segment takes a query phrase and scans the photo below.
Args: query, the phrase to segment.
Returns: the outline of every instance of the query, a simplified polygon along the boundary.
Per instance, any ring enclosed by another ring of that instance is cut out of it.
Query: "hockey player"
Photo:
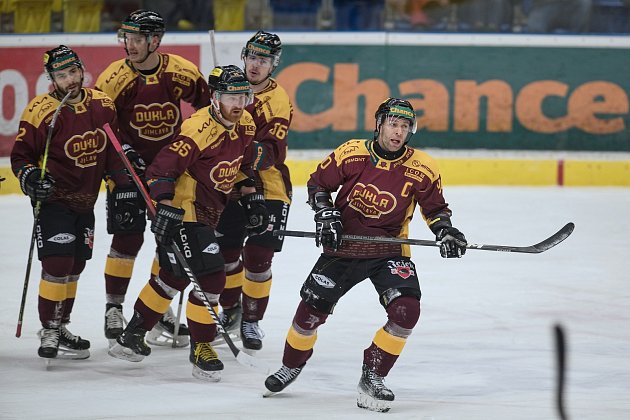
[[[23,111],[16,140],[11,153],[11,165],[23,192],[28,195],[33,205],[41,203],[36,230],[36,242],[42,267],[38,301],[39,317],[43,328],[39,333],[42,342],[37,354],[44,358],[66,357],[71,358],[89,358],[90,342],[70,332],[67,328],[75,299],[79,277],[92,254],[94,229],[94,207],[102,180],[106,175],[121,186],[129,182],[124,168],[101,127],[106,123],[117,129],[116,111],[112,100],[104,93],[83,87],[84,67],[76,52],[65,46],[61,45],[44,53],[44,67],[54,87],[52,92],[35,97]],[[55,112],[68,92],[70,97],[60,111],[53,127],[48,127]],[[39,166],[41,161],[46,161],[44,169]]]
[[[426,154],[407,145],[416,128],[415,114],[410,102],[390,97],[377,108],[374,140],[351,140],[340,146],[319,165],[308,181],[309,204],[315,212],[316,246],[323,245],[324,250],[301,288],[301,299],[286,339],[282,367],[264,381],[269,395],[281,391],[297,377],[312,354],[318,327],[324,323],[341,297],[364,279],[370,279],[387,314],[387,322],[376,333],[371,344],[364,352],[362,372],[358,387],[357,406],[375,411],[389,411],[394,393],[384,384],[384,380],[400,354],[420,315],[420,290],[416,268],[410,258],[409,245],[359,243],[340,240],[342,233],[391,237],[406,237],[416,204],[441,245],[440,252],[443,258],[460,257],[465,253],[466,240],[463,234],[451,225],[451,212],[442,195],[441,177],[435,162]],[[331,195],[337,191],[334,203]]]
[[[229,331],[239,329],[244,349],[256,351],[262,348],[263,333],[258,324],[263,318],[268,304],[272,280],[271,266],[274,252],[281,252],[284,237],[273,237],[273,230],[286,228],[292,193],[292,188],[288,169],[285,163],[287,151],[287,136],[292,117],[292,106],[286,92],[271,76],[279,62],[282,50],[280,38],[274,34],[259,30],[246,44],[242,51],[245,73],[255,96],[254,102],[247,109],[252,115],[256,125],[256,136],[253,150],[255,154],[255,184],[262,189],[270,216],[270,227],[261,235],[252,235],[246,228],[246,215],[243,208],[238,203],[238,194],[234,194],[221,218],[217,229],[219,242],[226,265],[227,278],[226,287],[220,298],[220,303],[223,309],[222,318]]]
[[[255,130],[254,122],[244,107],[252,101],[251,89],[242,70],[234,65],[214,68],[209,77],[209,84],[212,90],[211,105],[198,111],[185,121],[176,140],[161,150],[147,170],[147,177],[151,196],[157,203],[157,215],[151,226],[159,245],[158,250],[160,266],[159,275],[151,279],[141,292],[135,304],[134,316],[109,352],[112,356],[132,361],[140,361],[152,351],[144,342],[145,333],[153,327],[167,309],[172,298],[189,284],[188,278],[173,258],[170,246],[174,240],[184,254],[208,301],[215,307],[225,284],[224,260],[221,254],[214,231],[232,189],[236,188],[241,194],[240,202],[246,212],[251,229],[261,231],[267,227],[269,219],[262,194],[257,193],[252,176],[252,154],[249,150]],[[196,292],[192,290],[188,296],[186,314],[191,336],[190,361],[193,365],[193,376],[202,380],[219,381],[223,366],[211,344],[216,335],[216,324]]]
[[[148,10],[137,10],[125,18],[118,33],[119,40],[124,46],[127,57],[111,63],[97,79],[96,88],[105,92],[114,100],[117,108],[124,151],[140,177],[161,148],[172,141],[182,122],[181,101],[189,102],[196,110],[209,104],[209,93],[206,81],[193,63],[177,55],[157,52],[165,30],[165,22],[159,14]],[[137,255],[143,243],[146,220],[146,206],[134,185],[123,189],[118,188],[108,193],[107,231],[113,235],[111,248],[106,261],[104,273],[106,290],[105,335],[112,345],[123,328],[123,305]],[[147,338],[152,344],[161,345],[172,344],[175,318],[170,308]],[[188,346],[188,329],[183,324],[178,331],[177,346]],[[152,269],[152,277],[157,273],[158,266],[156,261]]]

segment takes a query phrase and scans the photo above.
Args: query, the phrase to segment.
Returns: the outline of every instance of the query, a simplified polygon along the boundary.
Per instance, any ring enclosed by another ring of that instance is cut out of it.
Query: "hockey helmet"
[[[64,45],[62,45],[45,52],[43,59],[45,71],[50,74],[56,71],[64,69],[70,66],[76,66],[83,70],[83,65],[77,54],[70,48]]]
[[[248,40],[245,46],[242,50],[241,59],[245,60],[248,55],[251,54],[272,58],[272,73],[279,63],[282,50],[282,45],[279,36],[275,34],[263,31],[259,31]]]
[[[219,106],[219,102],[226,102],[221,100],[223,95],[230,95],[230,97],[235,98],[235,95],[245,95],[244,107],[252,103],[253,97],[252,89],[242,69],[234,65],[228,65],[226,66],[216,66],[211,72],[208,79],[208,85],[212,92],[212,103],[216,110],[220,111]]]
[[[163,18],[159,13],[143,9],[141,9],[133,12],[125,18],[121,25],[118,35],[119,39],[124,38],[124,34],[127,33],[142,34],[148,36],[155,35],[162,36],[165,32],[165,22]]]
[[[375,139],[377,138],[380,131],[380,128],[387,118],[402,118],[408,120],[410,125],[410,130],[405,141],[406,144],[412,135],[417,131],[417,124],[415,112],[410,102],[406,100],[394,98],[390,97],[380,104],[375,114],[376,124],[374,135]]]

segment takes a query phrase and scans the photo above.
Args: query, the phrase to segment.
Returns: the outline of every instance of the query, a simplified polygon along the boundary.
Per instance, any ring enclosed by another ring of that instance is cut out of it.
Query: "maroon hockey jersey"
[[[61,110],[53,130],[48,155],[46,170],[56,180],[54,193],[48,201],[61,203],[78,212],[92,211],[104,176],[112,176],[115,182],[124,183],[129,182],[123,165],[113,148],[109,143],[102,127],[105,123],[109,123],[115,131],[118,127],[115,108],[111,99],[103,93],[92,89],[82,88],[82,101],[75,104],[66,104]],[[61,102],[52,93],[35,97],[24,110],[19,125],[19,131],[11,155],[12,170],[17,176],[22,169],[30,165],[39,166],[44,154],[49,122]]]
[[[340,146],[323,161],[319,165],[308,181],[309,190],[313,189],[336,192],[335,207],[341,211],[344,233],[348,234],[408,238],[408,228],[417,203],[420,207],[421,213],[428,223],[439,214],[451,215],[442,193],[441,178],[436,164],[432,158],[424,152],[408,147],[400,158],[393,160],[382,159],[374,153],[371,140],[350,140]],[[409,245],[378,244],[344,241],[337,253],[325,248],[326,254],[357,258],[384,257],[399,255],[410,256]]]
[[[145,173],[153,200],[173,199],[173,206],[185,209],[184,222],[200,222],[215,228],[221,213],[225,207],[231,190],[238,181],[253,177],[251,144],[256,128],[250,114],[245,110],[239,121],[230,129],[222,125],[213,114],[211,105],[198,111],[184,121],[180,133],[172,143],[160,151]]]
[[[181,106],[180,101],[188,102],[196,109],[207,106],[210,100],[208,85],[203,76],[193,63],[177,55],[159,53],[160,64],[153,74],[147,75],[139,72],[125,59],[118,60],[109,65],[97,79],[95,87],[109,95],[116,105],[123,142],[131,145],[144,159],[149,164],[163,146],[173,140],[182,123]]]

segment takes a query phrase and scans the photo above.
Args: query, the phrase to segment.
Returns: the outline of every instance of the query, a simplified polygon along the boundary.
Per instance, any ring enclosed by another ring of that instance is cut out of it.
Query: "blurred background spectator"
[[[47,32],[113,32],[118,28],[122,19],[137,8],[148,8],[157,11],[165,17],[169,31],[204,31],[210,29],[221,31],[248,31],[262,29],[277,31],[312,31],[319,30],[342,31],[420,31],[472,33],[476,32],[497,33],[521,32],[542,33],[630,33],[630,0],[300,0],[93,0],[0,0],[0,31],[4,33]]]

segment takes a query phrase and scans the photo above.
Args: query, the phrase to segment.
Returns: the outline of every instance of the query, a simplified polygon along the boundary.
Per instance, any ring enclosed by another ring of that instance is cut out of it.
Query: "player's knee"
[[[320,310],[303,300],[299,303],[293,322],[294,327],[297,326],[300,330],[313,331],[317,329],[320,325],[324,324],[328,316],[327,312]]]
[[[42,258],[42,269],[48,274],[55,277],[64,277],[70,274],[74,265],[74,256],[47,256]]]
[[[75,258],[73,266],[71,270],[70,274],[73,275],[77,276],[81,274],[84,269],[86,265],[86,260],[82,259],[80,260],[76,260]]]
[[[389,322],[394,324],[404,330],[409,330],[413,329],[419,320],[420,312],[420,301],[415,296],[401,295],[394,299],[386,308]]]
[[[328,314],[332,314],[335,304],[324,299],[310,289],[306,283],[302,288],[300,292],[301,297],[303,302],[308,305],[312,307],[316,310],[322,313]]]
[[[113,235],[112,243],[111,247],[112,251],[128,256],[135,257],[138,253],[142,246],[144,241],[144,235],[141,233],[134,233],[132,234],[125,234],[123,235],[119,234]]]
[[[274,249],[249,244],[245,246],[243,254],[243,263],[246,270],[255,273],[261,273],[271,268],[272,261],[274,254]]]
[[[238,264],[240,259],[241,253],[241,249],[237,248],[221,248],[221,253],[226,263],[226,268],[228,264],[234,264],[234,263]]]

